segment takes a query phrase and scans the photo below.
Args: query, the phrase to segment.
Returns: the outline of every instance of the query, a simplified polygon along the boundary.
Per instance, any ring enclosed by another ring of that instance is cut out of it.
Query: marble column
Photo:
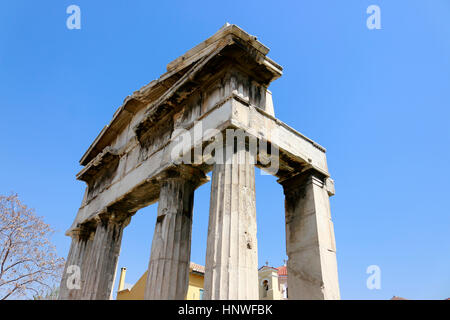
[[[281,181],[285,196],[286,246],[288,258],[287,264],[289,299],[340,299],[338,279],[334,230],[330,211],[329,196],[335,193],[331,184],[332,180],[328,179],[320,173],[311,169],[305,172]]]
[[[210,211],[207,244],[204,298],[209,300],[240,299],[259,299],[258,282],[258,273],[256,209],[255,204],[255,171],[250,152],[241,147],[227,155],[225,163],[216,163],[213,168],[211,190]]]
[[[191,239],[193,210],[194,192],[199,185],[199,181],[206,178],[203,172],[191,173],[192,174],[173,171],[168,173],[161,180],[160,194],[156,224],[151,249],[151,253],[148,270],[144,299],[149,300],[184,300],[187,293],[188,287],[189,268],[191,247]]]
[[[72,240],[68,256],[63,273],[62,279],[60,285],[58,298],[61,300],[74,300],[81,299],[81,293],[86,274],[86,272],[83,272],[86,261],[89,255],[92,242],[93,230],[82,225],[78,230],[72,232]]]
[[[88,259],[82,272],[86,272],[86,279],[82,287],[81,299],[88,300],[111,300],[114,283],[123,232],[123,230],[129,223],[131,219],[131,215],[123,215],[112,212],[108,212],[99,216]]]

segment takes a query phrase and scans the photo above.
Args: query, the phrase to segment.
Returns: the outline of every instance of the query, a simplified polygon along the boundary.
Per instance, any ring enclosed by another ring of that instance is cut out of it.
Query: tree
[[[49,225],[45,223],[41,217],[35,215],[34,210],[21,203],[16,193],[9,196],[0,196],[0,300],[15,298],[28,298],[44,296],[48,292],[54,289],[54,284],[60,280],[65,260],[56,256],[56,249],[48,239],[54,232]]]

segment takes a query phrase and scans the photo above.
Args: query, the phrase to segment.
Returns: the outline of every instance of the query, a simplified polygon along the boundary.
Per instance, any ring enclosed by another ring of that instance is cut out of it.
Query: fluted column
[[[237,148],[237,151],[227,153],[225,163],[215,163],[212,176],[210,210],[208,233],[205,278],[205,290],[204,295],[205,299],[259,299],[258,284],[258,261],[257,252],[255,192],[255,173],[253,159],[250,153],[243,148]]]
[[[72,240],[67,260],[66,261],[60,285],[58,298],[61,300],[74,300],[81,299],[81,290],[85,281],[86,272],[83,272],[85,268],[87,258],[88,258],[92,244],[92,239],[93,231],[86,227],[81,227],[72,233]]]
[[[86,272],[86,280],[83,284],[81,298],[85,300],[108,300],[112,298],[112,293],[120,250],[123,231],[130,221],[131,217],[128,215],[123,215],[112,212],[108,212],[100,216],[97,220],[97,224],[95,234],[92,243],[88,260],[86,262],[83,272]]]
[[[324,175],[312,169],[280,182],[283,186],[285,195],[286,245],[288,259],[287,264],[289,299],[340,299],[338,279],[334,230],[330,211],[329,196],[334,194],[334,188]]]
[[[206,178],[203,172],[190,173],[170,172],[162,179],[161,185],[156,224],[152,243],[150,260],[149,264],[144,298],[147,300],[157,300],[161,299],[168,300],[181,300],[185,299],[188,287],[189,267],[191,247],[192,215],[194,195],[195,190],[199,184],[199,181]]]

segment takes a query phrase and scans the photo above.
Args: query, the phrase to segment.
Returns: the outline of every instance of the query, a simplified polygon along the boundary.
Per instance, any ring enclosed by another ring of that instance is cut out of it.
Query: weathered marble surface
[[[293,298],[339,299],[333,228],[329,214],[328,196],[334,194],[334,184],[329,176],[324,148],[276,118],[272,94],[268,89],[271,82],[282,75],[282,67],[266,56],[269,50],[253,36],[236,26],[227,24],[211,37],[168,64],[166,73],[126,98],[105,127],[80,160],[83,168],[76,177],[87,184],[84,198],[73,223],[66,233],[73,239],[66,265],[78,265],[81,270],[81,289],[77,291],[66,287],[69,275],[65,272],[61,284],[60,299],[108,299],[111,294],[123,230],[136,211],[159,200],[158,215],[149,266],[149,286],[145,298],[160,299],[181,299],[186,285],[186,267],[189,260],[192,213],[189,209],[195,188],[206,182],[205,174],[213,170],[205,297],[216,299],[258,299],[257,272],[256,215],[254,203],[254,166],[263,168],[279,178],[285,189],[288,238],[289,269],[292,273],[289,288]],[[223,133],[230,129],[242,130],[248,138],[258,142],[258,154],[255,165],[236,165],[211,164],[207,156],[193,163],[180,164],[180,160],[213,143],[214,132]],[[189,147],[180,154],[176,152],[184,131],[192,138]],[[261,145],[270,145],[272,154],[261,152]],[[302,181],[292,177],[307,174],[312,177]],[[168,278],[168,270],[180,280],[174,282]],[[296,196],[299,190],[304,190],[305,198]],[[182,179],[175,179],[167,173],[179,174]],[[290,187],[291,181],[298,181],[298,186]],[[271,157],[277,161],[266,162]],[[227,257],[224,250],[229,250]]]
[[[242,146],[228,158],[230,163],[218,164],[214,165],[211,187],[211,197],[207,244],[204,289],[204,299],[223,300],[250,299],[255,300],[259,299],[258,286],[258,262],[255,187],[255,172],[254,165],[250,163],[251,154]]]
[[[313,170],[309,170],[281,182],[283,186],[285,195],[286,244],[288,259],[287,266],[289,299],[340,299],[338,280],[335,239],[333,223],[331,219],[329,196],[324,175]]]
[[[199,183],[199,179],[195,177],[185,177],[176,173],[165,178],[162,183],[158,207],[158,212],[152,245],[146,285],[145,298],[150,300],[169,299],[183,300],[187,294],[189,277],[189,265],[190,261],[194,192]]]

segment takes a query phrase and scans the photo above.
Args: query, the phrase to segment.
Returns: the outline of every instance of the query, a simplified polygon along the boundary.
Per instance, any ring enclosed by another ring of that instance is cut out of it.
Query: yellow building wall
[[[118,292],[116,300],[144,300],[145,289],[147,276],[147,270],[131,289],[126,289]],[[204,283],[204,276],[200,274],[190,272],[189,277],[189,283],[187,295],[185,300],[200,300],[200,290],[203,289]]]
[[[203,290],[204,286],[204,276],[199,274],[194,273],[190,273],[189,278],[189,285],[186,300],[199,300],[201,295],[200,291]]]
[[[147,271],[146,271],[131,289],[126,289],[118,292],[117,295],[117,300],[144,300],[145,289],[147,277]]]

